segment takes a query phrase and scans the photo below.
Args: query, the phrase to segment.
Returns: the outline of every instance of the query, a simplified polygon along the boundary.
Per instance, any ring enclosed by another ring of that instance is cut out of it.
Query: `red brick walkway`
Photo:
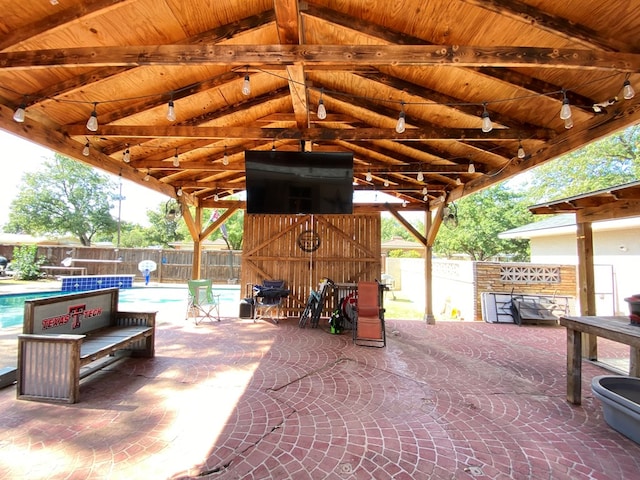
[[[432,327],[417,321],[387,321],[388,345],[383,349],[353,346],[349,334],[335,336],[322,329],[300,329],[294,320],[274,324],[226,318],[219,323],[194,325],[179,318],[160,322],[155,360],[127,359],[89,378],[82,384],[80,404],[56,405],[15,400],[15,387],[0,389],[0,479],[387,479],[633,479],[640,470],[640,446],[610,429],[602,418],[600,405],[589,389],[591,377],[607,372],[589,363],[583,366],[583,406],[572,406],[565,401],[565,332],[563,328],[472,323],[441,323]],[[624,356],[626,347],[600,340],[601,356]]]

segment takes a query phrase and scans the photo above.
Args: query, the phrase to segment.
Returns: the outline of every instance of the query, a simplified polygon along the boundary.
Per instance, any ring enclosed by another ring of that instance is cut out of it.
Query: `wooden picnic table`
[[[629,376],[640,377],[640,325],[631,324],[629,317],[625,316],[564,316],[559,319],[560,324],[567,328],[567,400],[573,404],[581,404],[581,395],[582,334],[589,334],[625,344],[630,346],[630,361]]]

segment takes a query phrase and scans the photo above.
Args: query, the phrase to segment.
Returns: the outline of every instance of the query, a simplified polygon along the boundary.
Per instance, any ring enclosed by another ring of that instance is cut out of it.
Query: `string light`
[[[88,157],[90,154],[90,145],[88,141],[87,141],[84,146],[82,153],[83,156]]]
[[[624,80],[623,87],[623,98],[627,100],[632,99],[635,95],[635,91],[631,85],[629,80],[628,78]]]
[[[482,119],[482,130],[485,134],[486,133],[490,132],[493,128],[493,127],[487,108],[487,102],[483,103],[483,112],[481,117]]]
[[[526,153],[522,145],[521,140],[519,143],[519,147],[517,152],[517,156],[520,160],[521,159],[525,158],[526,154]]]
[[[176,116],[174,103],[173,98],[173,93],[171,96],[170,102],[169,100],[168,105],[166,117],[170,122],[174,122],[176,120]]]
[[[321,90],[320,97],[318,105],[317,113],[317,117],[321,120],[322,120],[326,119],[327,115],[327,114],[323,99],[323,90]]]
[[[562,120],[566,120],[571,118],[572,116],[571,108],[569,102],[569,100],[566,93],[566,90],[562,89],[563,97],[562,106],[560,112],[560,117]]]
[[[566,119],[565,118],[564,123],[565,129],[570,129],[574,126],[572,117],[570,117]]]
[[[398,118],[395,129],[396,132],[400,134],[405,132],[406,124],[405,119],[404,102],[401,102],[401,111]]]
[[[250,78],[248,74],[248,72],[245,76],[243,81],[242,92],[243,95],[248,96],[251,94],[251,89]]]
[[[123,156],[123,162],[125,163],[129,163],[130,161],[130,153],[129,148],[127,148],[124,153]]]
[[[26,103],[24,100],[15,111],[13,117],[14,122],[22,123],[25,121],[26,107]]]
[[[97,109],[97,102],[93,102],[93,110],[86,124],[86,128],[90,131],[94,132],[98,130]]]

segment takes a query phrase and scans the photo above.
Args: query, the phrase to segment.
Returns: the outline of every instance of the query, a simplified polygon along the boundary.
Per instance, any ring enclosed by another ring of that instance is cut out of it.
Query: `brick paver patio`
[[[353,346],[349,333],[331,336],[325,328],[300,329],[293,319],[276,324],[226,317],[219,323],[191,324],[178,314],[160,316],[154,360],[126,359],[83,381],[80,402],[74,405],[57,405],[15,400],[15,386],[0,390],[0,479],[474,479],[637,479],[640,471],[640,446],[611,429],[602,418],[601,406],[589,390],[591,377],[608,372],[588,362],[583,369],[583,405],[574,407],[565,400],[565,332],[562,327],[499,325],[476,322],[442,322],[430,327],[421,321],[387,321],[388,346],[382,349]],[[625,356],[627,347],[600,340],[601,356]]]

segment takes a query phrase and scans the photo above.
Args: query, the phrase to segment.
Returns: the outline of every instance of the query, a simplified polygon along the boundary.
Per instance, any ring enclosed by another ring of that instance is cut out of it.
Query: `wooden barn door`
[[[303,308],[312,289],[317,289],[322,279],[327,278],[339,283],[355,283],[362,280],[372,281],[381,278],[381,230],[379,213],[352,215],[245,215],[244,228],[241,283],[247,296],[253,284],[259,284],[264,280],[284,279],[292,293],[287,301],[285,310],[288,316],[298,316]],[[328,301],[327,308],[332,308]]]

